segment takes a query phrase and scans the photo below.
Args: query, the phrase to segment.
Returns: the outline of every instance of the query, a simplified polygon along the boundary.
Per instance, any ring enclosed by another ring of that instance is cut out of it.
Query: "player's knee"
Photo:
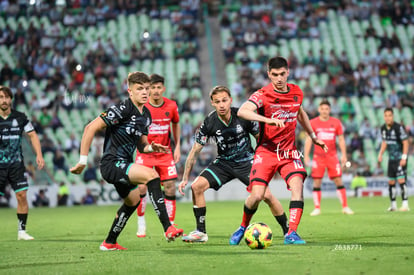
[[[201,181],[198,181],[194,182],[191,186],[191,190],[192,188],[193,193],[197,194],[204,193],[205,189],[206,191],[205,184]]]
[[[265,199],[265,194],[261,193],[251,193],[250,196],[253,201],[258,202],[259,202]]]

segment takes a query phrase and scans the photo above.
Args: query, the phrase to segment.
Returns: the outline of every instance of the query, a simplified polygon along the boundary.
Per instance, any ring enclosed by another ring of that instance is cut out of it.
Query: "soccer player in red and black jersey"
[[[322,100],[318,106],[319,116],[310,121],[312,127],[318,138],[323,141],[328,146],[329,150],[326,152],[319,147],[315,147],[313,157],[312,167],[313,189],[314,210],[309,214],[312,216],[320,215],[321,189],[322,179],[327,168],[329,178],[334,181],[337,188],[337,194],[342,205],[342,212],[345,214],[354,214],[354,212],[348,207],[347,202],[346,190],[343,185],[341,176],[342,176],[341,166],[344,167],[347,161],[346,145],[343,133],[343,126],[339,119],[330,116],[330,112],[331,108],[328,100]],[[310,162],[310,155],[312,144],[311,138],[307,138],[304,149],[304,161],[307,166]],[[336,143],[337,137],[341,156],[341,162],[339,162],[337,154]]]
[[[301,153],[297,151],[295,144],[295,132],[297,121],[299,122],[312,139],[313,143],[327,150],[327,146],[321,140],[317,138],[311,127],[308,116],[302,107],[303,93],[298,85],[287,83],[289,72],[287,60],[282,57],[269,58],[267,73],[271,83],[252,94],[248,100],[239,109],[238,114],[242,119],[258,121],[260,125],[260,138],[255,154],[250,176],[250,185],[251,193],[245,202],[243,219],[241,225],[248,225],[259,204],[263,199],[267,187],[276,172],[280,174],[291,191],[291,199],[289,209],[289,230],[285,237],[284,244],[302,244],[307,243],[296,233],[303,211],[303,182],[306,177],[306,171],[300,159]],[[238,229],[232,237],[238,234]]]
[[[142,154],[137,150],[136,163],[147,167],[154,168],[160,176],[161,182],[164,188],[165,198],[165,203],[171,224],[174,223],[176,210],[175,181],[177,177],[176,163],[180,161],[180,138],[181,132],[179,124],[179,117],[178,108],[176,102],[162,96],[166,89],[164,85],[164,77],[154,73],[150,77],[150,95],[149,100],[145,105],[151,113],[152,123],[149,127],[148,140],[149,143],[154,142],[168,147],[171,152],[171,128],[175,144],[174,153],[158,153]],[[137,210],[138,218],[138,224],[137,237],[146,237],[146,227],[145,216],[147,185],[140,185],[139,187],[142,200]]]

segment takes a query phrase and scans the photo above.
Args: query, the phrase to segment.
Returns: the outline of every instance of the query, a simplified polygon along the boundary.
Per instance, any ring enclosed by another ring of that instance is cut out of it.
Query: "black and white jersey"
[[[240,162],[252,160],[254,155],[254,151],[251,145],[250,134],[255,135],[259,133],[259,126],[257,122],[252,121],[248,121],[238,117],[237,114],[238,108],[231,108],[231,117],[228,125],[218,117],[216,110],[210,113],[203,122],[195,136],[195,141],[204,146],[208,141],[210,139],[217,144],[217,159],[230,160],[228,161]]]
[[[0,116],[0,169],[1,167],[5,168],[12,164],[24,161],[23,158],[21,144],[23,132],[30,133],[28,132],[34,131],[34,128],[24,113],[15,110],[11,110],[11,112],[6,119]]]
[[[390,161],[398,161],[401,159],[402,151],[402,141],[408,139],[408,136],[403,126],[398,123],[394,122],[390,128],[388,128],[385,124],[381,127],[381,131],[382,139],[387,145],[387,149]]]
[[[110,107],[104,112],[100,116],[108,126],[106,130],[104,145],[104,149],[103,158],[108,157],[117,160],[124,160],[128,162],[133,162],[133,155],[142,136],[143,135],[148,135],[148,128],[151,123],[151,116],[149,111],[144,105],[142,113],[141,113],[129,98]]]

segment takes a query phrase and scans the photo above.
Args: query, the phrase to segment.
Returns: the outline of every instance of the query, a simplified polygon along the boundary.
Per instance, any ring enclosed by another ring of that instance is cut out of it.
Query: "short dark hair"
[[[213,86],[212,91],[211,89],[209,96],[210,94],[210,98],[212,101],[212,97],[216,94],[220,92],[225,92],[227,93],[229,97],[231,97],[231,93],[229,89],[225,86],[219,85],[214,87]]]
[[[13,94],[10,88],[6,86],[0,86],[0,92],[4,92],[6,96],[11,98],[12,100],[13,98]]]
[[[273,69],[277,69],[284,68],[288,69],[288,64],[287,60],[283,57],[279,56],[269,59],[268,61],[267,68],[268,66],[268,71],[270,71]]]
[[[164,84],[165,79],[164,78],[163,76],[157,74],[154,74],[150,75],[150,82],[151,84],[160,83]]]
[[[393,109],[390,107],[388,107],[384,109],[384,113],[387,112],[391,112],[393,115]]]
[[[327,105],[327,106],[331,107],[331,105],[329,101],[328,102],[328,98],[327,100],[326,98],[322,100],[319,104],[319,106],[323,105]]]
[[[128,74],[128,86],[130,86],[134,84],[137,84],[150,83],[150,79],[148,75],[142,72],[136,71],[137,72],[132,72]]]

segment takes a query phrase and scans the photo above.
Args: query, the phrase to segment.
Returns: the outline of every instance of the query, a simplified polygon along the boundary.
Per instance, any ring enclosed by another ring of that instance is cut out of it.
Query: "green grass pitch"
[[[273,231],[273,244],[266,250],[250,250],[243,241],[239,246],[228,246],[228,238],[241,222],[243,201],[221,202],[207,202],[207,228],[209,240],[206,244],[188,244],[179,240],[169,243],[164,239],[161,226],[151,206],[147,206],[147,237],[141,240],[136,237],[136,214],[132,216],[118,240],[120,244],[128,248],[127,251],[103,252],[99,250],[99,245],[105,237],[118,206],[84,206],[61,208],[39,208],[30,210],[27,231],[35,237],[35,241],[17,241],[17,222],[15,209],[0,209],[1,230],[0,241],[0,274],[216,274],[406,274],[412,274],[414,263],[414,212],[386,212],[389,202],[387,197],[375,197],[371,198],[349,198],[349,204],[356,214],[348,217],[342,214],[338,199],[322,199],[322,215],[315,217],[308,216],[313,207],[311,199],[305,200],[305,209],[298,232],[308,244],[300,246],[284,246],[281,230],[265,204],[261,204],[252,221],[261,221],[269,225]],[[176,222],[187,233],[195,228],[195,223],[192,210],[192,204],[178,202]],[[283,207],[288,210],[288,200],[282,200]]]

